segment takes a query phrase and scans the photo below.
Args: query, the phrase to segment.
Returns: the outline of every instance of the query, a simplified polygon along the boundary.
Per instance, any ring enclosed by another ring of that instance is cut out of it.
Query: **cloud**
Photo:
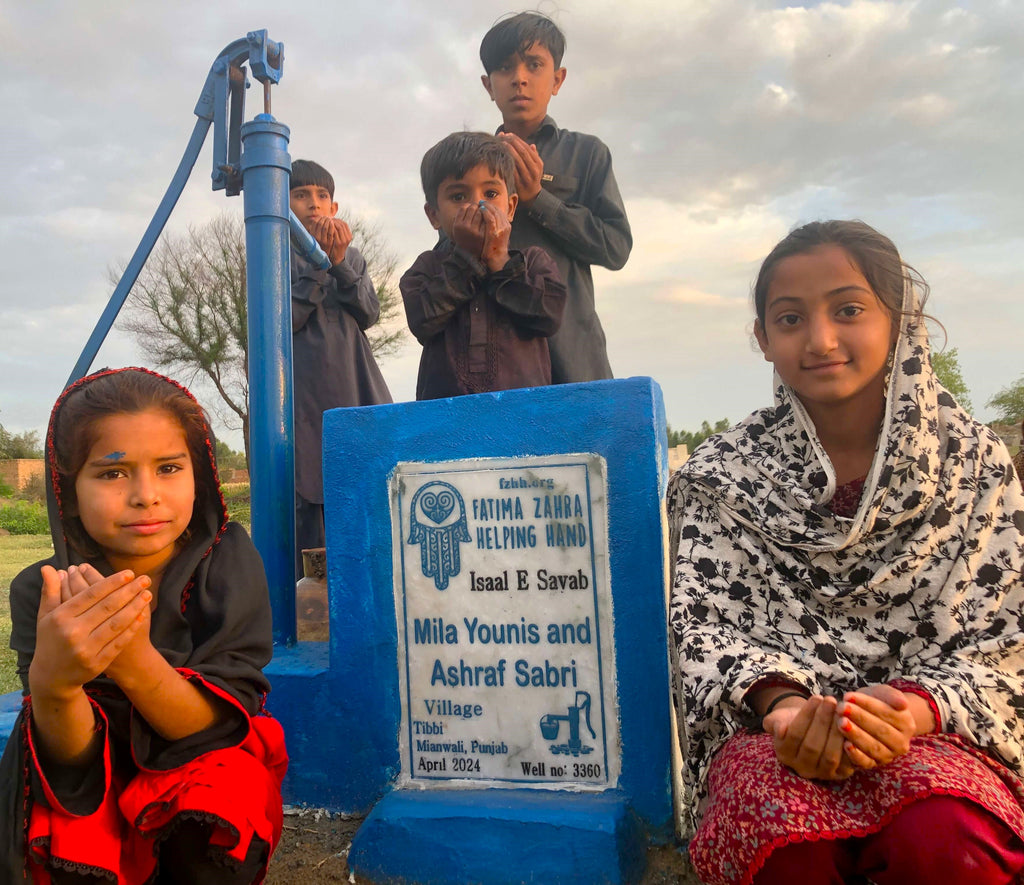
[[[726,209],[761,203],[807,186],[838,183],[860,200],[878,200],[900,193],[916,197],[936,192],[959,192],[999,186],[1007,172],[1020,181],[1018,165],[998,147],[999,165],[965,163],[979,143],[1019,144],[1021,117],[1012,110],[1020,98],[1020,88],[1000,89],[997,84],[1020,83],[1020,18],[1009,13],[948,15],[938,4],[882,3],[822,4],[805,8],[767,9],[729,0],[716,4],[685,4],[676,18],[645,19],[625,28],[623,41],[644,45],[646,62],[624,58],[605,67],[597,87],[583,103],[581,116],[603,120],[605,131],[629,131],[631,151],[615,156],[620,175],[637,183],[643,193],[683,201],[708,201]],[[614,87],[630,93],[629,102],[598,102]]]
[[[685,305],[699,306],[708,309],[715,309],[736,310],[735,301],[726,299],[720,295],[666,282],[661,292],[655,295],[654,300],[678,306]]]
[[[1019,194],[1024,191],[1020,146],[1024,139],[1024,19],[1011,3],[864,2],[789,5],[759,0],[638,0],[626,8],[609,0],[564,0],[544,5],[567,31],[567,83],[550,107],[560,125],[595,133],[610,146],[634,233],[634,254],[620,273],[596,272],[598,304],[617,374],[651,374],[663,384],[670,421],[681,426],[745,414],[770,397],[770,371],[750,345],[749,290],[760,259],[795,222],[822,217],[860,217],[886,231],[935,285],[934,309],[948,326],[976,405],[1024,371],[1017,333],[1024,325],[1024,301],[1019,294]],[[404,269],[433,239],[422,210],[417,168],[426,148],[453,129],[494,129],[499,117],[480,84],[479,38],[509,8],[504,0],[456,0],[428,7],[403,0],[360,0],[327,6],[302,0],[213,5],[197,0],[83,5],[66,0],[6,5],[0,15],[7,41],[0,101],[17,129],[6,145],[9,173],[0,205],[0,370],[0,421],[15,430],[38,429],[110,294],[107,267],[131,256],[169,182],[194,124],[193,108],[210,65],[220,48],[257,26],[285,44],[285,77],[272,91],[273,113],[291,128],[291,155],[317,158],[334,172],[342,205],[378,223]],[[210,190],[211,150],[207,144],[169,226],[177,231],[243,205]],[[414,342],[382,368],[398,399],[413,396],[420,347]],[[114,333],[99,360],[145,362],[130,341]],[[260,108],[261,89],[247,92],[248,117]]]

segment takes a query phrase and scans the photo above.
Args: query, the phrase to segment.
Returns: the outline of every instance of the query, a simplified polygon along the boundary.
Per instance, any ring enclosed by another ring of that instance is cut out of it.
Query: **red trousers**
[[[993,815],[966,799],[950,796],[934,795],[911,803],[880,831],[867,837],[833,840],[804,841],[775,849],[753,881],[754,885],[793,885],[829,885],[860,881],[865,877],[877,885],[926,885],[931,882],[946,885],[1008,885],[1024,867],[1024,846],[1011,830]]]

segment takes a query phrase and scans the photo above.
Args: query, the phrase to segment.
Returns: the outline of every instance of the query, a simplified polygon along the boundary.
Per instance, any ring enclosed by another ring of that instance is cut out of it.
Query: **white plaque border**
[[[441,461],[398,461],[388,478],[392,518],[392,542],[396,606],[397,662],[402,677],[399,681],[401,716],[399,724],[399,745],[401,765],[397,786],[427,789],[485,789],[513,785],[518,788],[580,792],[601,792],[617,788],[622,765],[617,676],[615,661],[614,620],[610,573],[607,460],[597,452],[531,456],[471,457]],[[429,474],[451,474],[514,470],[529,474],[542,468],[584,467],[586,478],[588,530],[591,538],[591,567],[594,578],[593,593],[602,725],[602,737],[606,779],[600,783],[559,780],[539,780],[520,778],[467,778],[413,773],[411,752],[414,739],[410,711],[410,686],[409,657],[406,639],[408,628],[405,587],[405,539],[408,529],[403,504],[402,477]],[[599,480],[605,504],[598,517],[602,523],[599,534],[594,531],[595,511],[593,489],[594,477]],[[599,577],[607,589],[603,603],[599,590]],[[598,542],[601,546],[602,569],[598,570]]]

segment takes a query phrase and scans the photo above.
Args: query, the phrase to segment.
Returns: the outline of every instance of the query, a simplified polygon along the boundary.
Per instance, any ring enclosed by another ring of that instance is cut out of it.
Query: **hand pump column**
[[[265,112],[241,127],[242,152],[240,160],[246,234],[249,361],[249,419],[252,533],[254,542],[262,555],[270,589],[275,644],[294,642],[296,628],[294,599],[295,573],[295,518],[291,313],[290,299],[289,190],[290,174],[289,129],[269,114],[269,84],[265,84]]]
[[[68,387],[87,373],[187,182],[211,125],[214,132],[212,186],[232,197],[244,191],[247,261],[249,423],[252,536],[265,564],[271,599],[275,644],[289,644],[295,641],[296,623],[294,600],[294,478],[291,341],[289,220],[302,250],[318,267],[330,267],[330,261],[289,210],[290,157],[287,152],[289,129],[270,116],[270,87],[281,80],[284,45],[269,39],[266,30],[256,30],[226,46],[212,65],[195,109],[196,127],[167,192],[109,301],[68,380]],[[244,68],[246,62],[264,90],[264,113],[243,125],[245,91],[249,84]]]

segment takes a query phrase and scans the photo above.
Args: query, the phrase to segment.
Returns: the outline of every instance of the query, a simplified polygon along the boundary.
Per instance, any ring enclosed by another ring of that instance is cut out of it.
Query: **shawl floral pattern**
[[[941,732],[956,733],[1019,775],[1024,767],[1024,499],[1006,448],[992,432],[965,413],[934,378],[924,323],[910,310],[904,316],[892,359],[885,413],[874,458],[857,511],[851,519],[834,514],[827,505],[836,490],[835,474],[811,421],[795,393],[776,377],[775,403],[701,445],[671,481],[667,499],[675,560],[670,619],[677,665],[678,710],[684,759],[684,831],[693,832],[700,817],[711,759],[730,736],[754,722],[744,694],[762,678],[797,684],[810,692],[834,695],[866,685],[901,678],[920,684],[938,704]]]
[[[846,780],[829,782],[806,780],[778,762],[771,735],[745,730],[730,739],[714,757],[708,776],[710,798],[697,834],[688,847],[691,862],[703,885],[749,885],[774,851],[789,844],[811,840],[865,838],[883,829],[911,803],[936,795],[970,799],[970,803],[986,810],[1019,837],[1024,836],[1024,785],[1003,766],[956,734],[933,734],[913,738],[909,752],[881,768],[860,771]]]

